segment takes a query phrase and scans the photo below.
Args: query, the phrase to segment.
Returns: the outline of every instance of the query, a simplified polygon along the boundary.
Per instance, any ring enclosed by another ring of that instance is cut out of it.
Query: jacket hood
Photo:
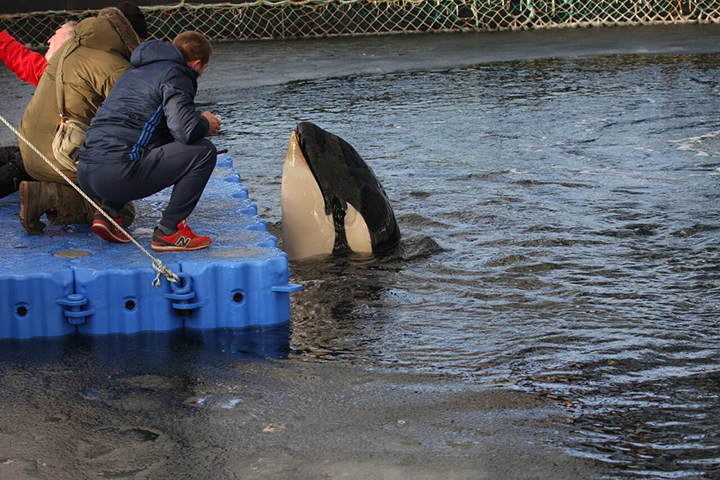
[[[141,41],[129,22],[119,9],[112,7],[102,9],[97,17],[86,18],[76,26],[74,39],[81,45],[90,48],[118,53],[126,59],[130,59],[132,52],[140,45]]]
[[[131,63],[133,67],[141,67],[155,62],[164,61],[170,61],[179,64],[183,66],[187,66],[182,53],[178,48],[171,44],[158,40],[150,40],[139,46],[133,53],[131,59]]]

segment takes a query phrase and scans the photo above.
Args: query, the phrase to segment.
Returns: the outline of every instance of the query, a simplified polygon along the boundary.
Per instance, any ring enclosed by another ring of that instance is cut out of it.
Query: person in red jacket
[[[47,62],[60,46],[73,35],[76,22],[66,22],[57,29],[48,41],[49,48],[44,56],[39,53],[29,49],[15,39],[5,30],[0,33],[0,58],[8,68],[16,74],[20,79],[29,83],[34,86],[38,85],[40,77],[46,68]]]
[[[77,21],[68,21],[56,29],[53,35],[48,41],[48,49],[44,56],[34,51],[30,50],[11,36],[6,30],[0,32],[0,60],[22,80],[37,86],[49,60],[62,44],[73,36]],[[18,191],[20,182],[36,180],[26,172],[19,148],[15,146],[1,146],[0,151],[0,199]],[[145,17],[137,5],[127,0],[123,0],[116,6],[131,23],[141,39],[145,39],[148,35]]]
[[[44,56],[39,53],[29,49],[15,39],[5,30],[0,33],[0,60],[22,80],[34,86],[38,85],[40,77],[47,66],[47,62],[62,44],[72,36],[77,22],[67,22],[59,27],[48,41],[49,48]],[[0,147],[0,199],[18,190],[19,183],[23,181],[33,181],[32,177],[25,171],[18,146]]]

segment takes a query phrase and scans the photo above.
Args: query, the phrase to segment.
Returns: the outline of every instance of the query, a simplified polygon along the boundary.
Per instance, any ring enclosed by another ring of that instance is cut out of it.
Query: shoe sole
[[[122,244],[131,242],[129,238],[124,239],[116,236],[115,234],[104,225],[100,224],[94,224],[90,227],[92,231],[101,238],[107,241],[114,243],[122,243]]]
[[[157,245],[151,244],[151,249],[155,251],[162,252],[174,252],[193,251],[203,249],[209,247],[212,243],[207,243],[209,244],[192,247],[179,247],[172,245],[163,246],[165,245]]]

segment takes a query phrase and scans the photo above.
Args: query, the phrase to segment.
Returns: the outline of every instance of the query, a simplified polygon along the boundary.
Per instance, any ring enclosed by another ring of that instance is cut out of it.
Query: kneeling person
[[[195,250],[207,247],[212,242],[209,237],[195,235],[186,222],[199,200],[215,165],[217,153],[213,143],[204,138],[220,130],[220,120],[210,112],[197,113],[194,101],[198,80],[210,61],[212,48],[207,38],[198,32],[191,31],[179,34],[171,44],[155,40],[144,43],[134,51],[131,58],[132,68],[121,76],[93,119],[79,156],[78,175],[79,184],[88,195],[103,199],[102,208],[120,225],[120,211],[126,202],[147,197],[172,185],[172,194],[158,227],[154,230],[151,248],[157,251],[174,251]],[[96,234],[109,242],[126,243],[131,240],[97,211],[91,228]]]

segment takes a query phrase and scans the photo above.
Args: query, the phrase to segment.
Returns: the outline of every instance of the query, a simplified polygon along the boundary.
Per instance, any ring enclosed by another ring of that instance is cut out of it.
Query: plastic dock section
[[[25,232],[18,219],[19,203],[17,193],[0,200],[0,226],[5,244],[0,273],[0,339],[19,339],[61,336],[76,333],[92,335],[126,334],[144,331],[167,331],[182,328],[203,330],[207,329],[275,326],[290,320],[290,293],[302,288],[289,282],[288,256],[277,247],[277,239],[268,233],[265,222],[260,218],[228,155],[219,155],[217,166],[199,203],[188,222],[197,233],[211,236],[213,243],[208,249],[181,253],[161,253],[150,251],[152,233],[170,196],[171,188],[135,203],[137,216],[129,231],[146,249],[182,278],[176,285],[163,278],[159,288],[151,285],[156,273],[149,258],[132,244],[111,244],[94,235],[87,225],[48,226],[42,235],[33,236]]]

